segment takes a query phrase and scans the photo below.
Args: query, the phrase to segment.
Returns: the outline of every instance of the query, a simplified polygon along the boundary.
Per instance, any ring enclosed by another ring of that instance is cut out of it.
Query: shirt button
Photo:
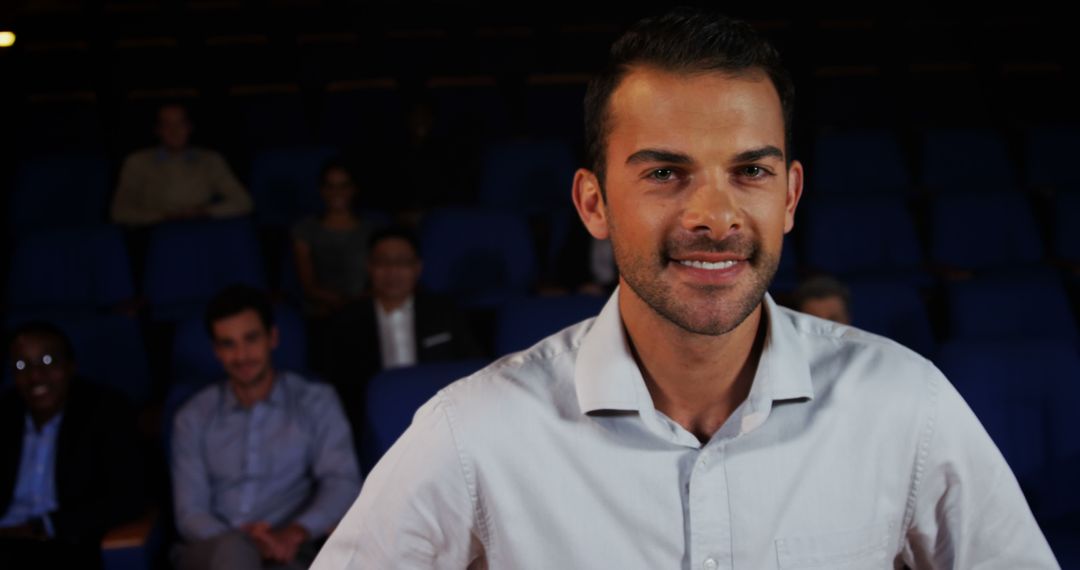
[[[716,560],[712,558],[708,558],[704,561],[703,566],[705,570],[715,570],[718,568],[718,564]]]

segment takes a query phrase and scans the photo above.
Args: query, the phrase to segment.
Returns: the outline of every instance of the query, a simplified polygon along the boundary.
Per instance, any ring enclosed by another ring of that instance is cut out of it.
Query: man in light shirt
[[[1053,568],[1057,565],[1008,466],[964,401],[931,363],[887,339],[781,308],[766,294],[803,190],[803,167],[790,157],[793,86],[775,51],[744,23],[705,13],[678,11],[637,23],[613,46],[609,65],[590,85],[585,99],[589,168],[576,172],[572,200],[592,236],[612,241],[621,284],[597,318],[575,325],[446,388],[418,411],[411,426],[373,470],[360,496],[317,558],[315,568],[681,568],[694,570],[796,568]]]
[[[156,132],[160,142],[159,146],[134,152],[125,159],[111,208],[111,216],[114,222],[127,226],[142,227],[172,220],[208,218],[226,218],[244,215],[252,211],[252,200],[220,154],[212,150],[189,146],[189,140],[193,129],[185,107],[177,104],[169,104],[161,107],[158,112]]]
[[[265,293],[247,286],[233,286],[219,293],[206,309],[206,327],[229,379],[202,389],[181,408],[174,421],[171,464],[176,527],[184,542],[175,549],[175,565],[182,570],[280,568],[305,568],[313,556],[315,541],[325,536],[338,522],[348,504],[360,489],[360,477],[349,427],[336,394],[330,386],[311,382],[292,372],[275,370],[270,356],[279,341],[270,303]]]

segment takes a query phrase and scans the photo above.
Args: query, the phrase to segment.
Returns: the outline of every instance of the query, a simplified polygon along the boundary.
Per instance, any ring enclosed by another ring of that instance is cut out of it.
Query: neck
[[[350,209],[330,209],[325,214],[323,219],[325,223],[334,224],[348,223],[353,221],[355,217]]]
[[[397,299],[383,298],[377,298],[376,301],[385,312],[390,312],[403,306],[412,296]]]
[[[45,424],[54,418],[59,413],[60,409],[58,409],[47,411],[43,411],[31,412],[30,415],[36,431],[41,432]]]
[[[272,369],[268,368],[265,373],[261,375],[255,380],[249,383],[242,383],[234,380],[229,382],[234,394],[242,407],[249,408],[258,402],[266,399],[269,395],[274,383],[274,373]]]
[[[620,309],[633,353],[656,408],[697,437],[702,443],[707,442],[748,396],[764,343],[767,328],[761,304],[731,332],[716,336],[690,333],[659,315],[634,294],[619,294]]]

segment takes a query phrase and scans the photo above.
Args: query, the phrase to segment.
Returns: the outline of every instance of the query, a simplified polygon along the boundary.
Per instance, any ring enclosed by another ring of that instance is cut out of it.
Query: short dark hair
[[[418,239],[412,231],[406,228],[399,226],[390,226],[375,231],[368,240],[368,253],[370,254],[381,241],[394,238],[405,240],[410,244],[418,258],[422,257]]]
[[[235,284],[227,287],[215,295],[206,308],[204,320],[207,333],[213,338],[213,324],[218,321],[238,314],[247,310],[255,310],[265,328],[269,331],[274,325],[273,308],[268,294],[260,289],[251,286],[240,284]]]
[[[332,157],[324,162],[321,167],[318,182],[320,186],[326,182],[326,178],[331,170],[343,170],[349,177],[350,181],[353,181],[352,171],[340,157]]]
[[[58,342],[64,354],[62,356],[69,361],[73,361],[75,357],[75,351],[72,342],[66,333],[59,327],[51,323],[44,321],[29,321],[20,325],[13,330],[8,337],[8,353],[10,354],[14,347],[15,341],[22,336],[37,336],[49,338]]]
[[[612,46],[607,66],[589,82],[584,102],[584,123],[586,152],[590,167],[603,185],[606,167],[606,147],[611,128],[610,101],[612,95],[631,68],[641,65],[656,67],[666,71],[686,73],[714,71],[735,75],[764,72],[772,82],[780,98],[785,130],[785,156],[790,165],[791,157],[794,86],[789,73],[783,66],[778,52],[747,23],[717,14],[682,7],[659,16],[642,19],[625,32]]]
[[[817,275],[802,282],[794,292],[792,300],[795,308],[801,311],[805,302],[812,299],[819,299],[831,297],[840,297],[846,309],[850,312],[851,293],[849,288],[837,279],[827,275]]]

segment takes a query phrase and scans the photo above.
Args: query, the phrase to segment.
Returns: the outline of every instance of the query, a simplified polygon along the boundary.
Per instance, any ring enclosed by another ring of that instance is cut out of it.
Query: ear
[[[794,215],[803,192],[804,174],[803,168],[800,161],[792,161],[792,163],[788,170],[787,183],[788,184],[785,205],[785,217],[784,232],[785,234],[791,231],[794,225]]]
[[[582,168],[576,171],[573,183],[572,198],[580,218],[591,235],[597,239],[607,239],[609,235],[606,207],[599,180],[594,173],[587,169]]]
[[[271,328],[270,333],[270,343],[271,349],[276,349],[279,344],[279,330],[276,325]]]

